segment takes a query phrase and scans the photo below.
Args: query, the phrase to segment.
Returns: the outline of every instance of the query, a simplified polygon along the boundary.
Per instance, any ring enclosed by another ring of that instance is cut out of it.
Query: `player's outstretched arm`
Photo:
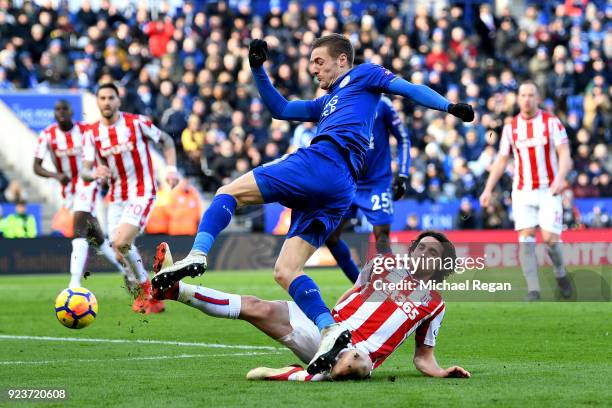
[[[264,103],[275,119],[317,122],[320,117],[320,105],[314,101],[307,101],[303,100],[293,101],[289,101],[278,92],[271,83],[265,70],[262,65],[267,59],[267,43],[261,39],[256,39],[251,42],[249,49],[249,60],[255,83]]]
[[[59,172],[52,172],[46,169],[42,165],[43,159],[35,158],[33,166],[33,170],[35,174],[41,177],[48,178],[53,178],[59,181],[63,185],[67,185],[70,181],[70,177],[63,173]]]
[[[403,96],[412,100],[416,103],[431,109],[447,112],[459,118],[465,122],[470,122],[474,120],[474,115],[473,108],[468,104],[463,103],[453,104],[437,92],[425,85],[413,84],[401,78],[395,77],[387,86],[386,92]]]
[[[416,346],[413,361],[414,365],[420,372],[427,376],[442,378],[470,378],[472,373],[459,366],[454,366],[444,369],[439,366],[435,358],[434,351],[434,347],[428,346],[423,344]]]

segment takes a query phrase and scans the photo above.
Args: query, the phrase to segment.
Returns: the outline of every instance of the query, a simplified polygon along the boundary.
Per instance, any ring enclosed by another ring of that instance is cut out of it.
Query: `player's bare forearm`
[[[81,178],[85,181],[90,182],[95,180],[95,174],[93,170],[92,171],[93,166],[93,162],[89,161],[83,161],[82,168],[80,174]]]
[[[485,191],[491,193],[501,177],[507,165],[508,161],[508,156],[504,155],[498,155],[495,161],[491,167],[490,173],[485,186]]]
[[[567,177],[573,166],[573,162],[571,158],[569,146],[568,144],[561,144],[557,149],[559,161],[557,178],[564,181]]]
[[[160,145],[167,165],[170,166],[176,167],[176,151],[174,142],[172,138],[165,132],[161,132]]]
[[[162,152],[163,152],[166,164],[166,176],[165,178],[170,187],[173,188],[178,184],[179,180],[179,176],[178,171],[176,165],[176,151],[174,142],[172,138],[165,132],[161,132],[161,136],[160,141]]]
[[[433,347],[421,344],[416,346],[413,361],[416,368],[423,374],[427,376],[439,378],[468,378],[472,376],[468,371],[461,367],[457,366],[452,366],[446,369],[439,366],[435,358]]]
[[[33,170],[35,174],[41,177],[48,178],[56,178],[60,177],[60,173],[56,172],[52,172],[46,169],[42,166],[42,159],[35,159],[34,162],[33,166]]]
[[[344,293],[338,300],[336,304],[338,304],[342,302],[347,299],[350,294],[354,293],[354,292],[358,287],[356,283],[354,286],[353,286]]]
[[[433,351],[433,347],[428,346],[424,345],[420,345],[415,348],[415,353],[413,358],[413,362],[416,368],[422,373],[427,376],[436,377],[444,377],[444,370],[438,364],[435,358]]]

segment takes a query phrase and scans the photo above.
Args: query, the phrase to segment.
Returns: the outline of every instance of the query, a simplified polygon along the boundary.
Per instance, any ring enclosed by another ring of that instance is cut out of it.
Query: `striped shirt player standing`
[[[512,208],[516,229],[519,234],[519,257],[528,288],[527,301],[533,301],[540,299],[540,289],[535,245],[536,241],[536,226],[540,228],[563,298],[571,298],[572,289],[565,270],[560,236],[562,229],[562,212],[561,193],[565,187],[567,177],[572,165],[566,131],[560,121],[553,115],[538,108],[539,94],[536,85],[528,80],[519,87],[518,101],[520,112],[505,125],[501,137],[498,157],[492,167],[483,193],[480,198],[481,205],[485,207],[490,204],[492,191],[506,168],[511,151],[514,159],[514,175],[512,197]]]
[[[352,333],[352,343],[340,352],[331,372],[311,375],[298,365],[276,369],[260,367],[250,371],[247,375],[247,379],[311,381],[367,378],[373,369],[379,366],[414,333],[416,343],[414,361],[416,368],[426,375],[436,377],[469,377],[470,373],[461,367],[455,366],[445,369],[438,366],[433,351],[444,314],[445,304],[440,294],[419,284],[431,280],[442,281],[453,271],[418,268],[410,275],[403,267],[386,270],[380,256],[366,266],[360,274],[355,285],[341,297],[332,312],[335,321],[344,324]],[[231,294],[204,287],[195,286],[179,281],[172,288],[165,291],[154,289],[154,296],[178,301],[195,308],[213,317],[245,320],[289,349],[307,365],[316,353],[320,342],[321,335],[317,327],[293,301],[265,301],[254,297]],[[423,259],[440,258],[456,258],[454,247],[443,234],[427,230],[418,236],[409,250],[412,257],[421,258],[421,265],[428,265]],[[158,270],[165,259],[169,258],[169,248],[163,242],[158,248],[154,270]],[[400,290],[389,284],[404,285]]]
[[[33,167],[34,173],[42,177],[55,179],[60,183],[63,202],[62,206],[73,213],[73,235],[70,268],[71,277],[69,287],[81,287],[81,279],[84,273],[90,242],[120,270],[125,274],[125,270],[117,261],[109,242],[105,238],[95,214],[95,204],[99,194],[98,183],[84,181],[79,177],[82,166],[81,158],[87,124],[72,121],[73,112],[69,103],[64,100],[58,100],[54,107],[54,115],[56,123],[51,124],[41,132],[38,138]],[[55,168],[55,172],[45,169],[42,164],[46,156],[50,156]]]
[[[149,144],[160,143],[167,165],[167,181],[173,188],[178,182],[178,177],[174,144],[170,136],[159,130],[147,117],[118,111],[120,103],[118,89],[113,83],[101,84],[96,93],[96,99],[102,118],[91,125],[86,135],[83,156],[83,177],[85,181],[98,180],[110,181],[110,202],[108,212],[108,230],[116,257],[124,265],[129,265],[133,273],[138,277],[140,286],[133,307],[134,312],[157,313],[164,310],[163,304],[151,298],[151,288],[147,273],[134,242],[136,238],[143,230],[155,200],[157,189]],[[99,163],[93,171],[94,162]]]

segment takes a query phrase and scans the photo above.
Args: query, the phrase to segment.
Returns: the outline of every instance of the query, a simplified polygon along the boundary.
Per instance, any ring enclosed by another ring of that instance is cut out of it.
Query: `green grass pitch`
[[[99,315],[93,325],[82,330],[68,330],[56,321],[53,310],[54,298],[68,283],[68,274],[48,276],[0,276],[0,391],[0,406],[26,405],[6,399],[7,388],[66,388],[70,399],[60,402],[38,402],[35,406],[92,406],[153,407],[168,404],[175,406],[311,407],[334,406],[400,407],[405,406],[485,407],[608,406],[612,400],[612,337],[611,308],[608,302],[547,302],[532,304],[517,302],[449,302],[436,349],[437,360],[443,367],[459,364],[471,371],[473,378],[466,380],[425,378],[414,369],[411,360],[414,342],[411,338],[365,382],[315,383],[247,382],[244,377],[248,370],[259,365],[280,366],[297,362],[297,358],[245,322],[214,319],[182,304],[169,302],[163,315],[145,316],[131,312],[129,295],[121,288],[122,281],[117,274],[98,274],[83,283],[96,294],[99,304]],[[186,280],[230,292],[256,295],[265,299],[287,299],[287,295],[274,282],[270,271],[209,273],[196,280]],[[308,273],[319,283],[329,305],[347,288],[347,282],[339,270],[316,270]],[[56,340],[67,337],[81,339],[122,339],[128,342],[93,342]],[[47,336],[53,340],[15,338],[15,336]],[[163,340],[197,344],[162,344]],[[520,282],[520,271],[511,271]],[[154,340],[148,343],[135,340]]]

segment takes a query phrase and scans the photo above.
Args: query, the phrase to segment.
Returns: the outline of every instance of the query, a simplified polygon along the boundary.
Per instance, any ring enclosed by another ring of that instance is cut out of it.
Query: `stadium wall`
[[[0,240],[0,275],[19,274],[68,273],[71,248],[70,239],[45,237],[28,240]],[[236,270],[273,269],[276,258],[284,241],[284,237],[266,234],[240,233],[233,234],[229,233],[220,235],[210,255],[210,270]],[[448,236],[456,244],[458,256],[476,256],[487,254],[487,267],[518,267],[518,245],[515,231],[506,230],[481,230],[479,231],[449,231]],[[612,229],[590,229],[565,232],[563,236],[566,254],[567,265],[588,265],[599,266],[612,264]],[[155,248],[161,241],[170,243],[174,259],[180,259],[186,255],[191,248],[193,237],[185,236],[145,235],[138,239],[137,244],[142,254],[145,265],[151,265]],[[368,235],[349,233],[343,236],[352,251],[354,259],[364,261],[371,251],[373,241],[368,242]],[[417,235],[418,231],[394,232],[391,238],[396,252],[400,253],[406,250],[407,246]],[[321,248],[310,259],[306,266],[314,267],[335,266],[335,261],[326,248]],[[90,256],[87,271],[94,273],[112,271],[111,265],[101,256]],[[543,246],[538,250],[541,263],[547,263]]]

